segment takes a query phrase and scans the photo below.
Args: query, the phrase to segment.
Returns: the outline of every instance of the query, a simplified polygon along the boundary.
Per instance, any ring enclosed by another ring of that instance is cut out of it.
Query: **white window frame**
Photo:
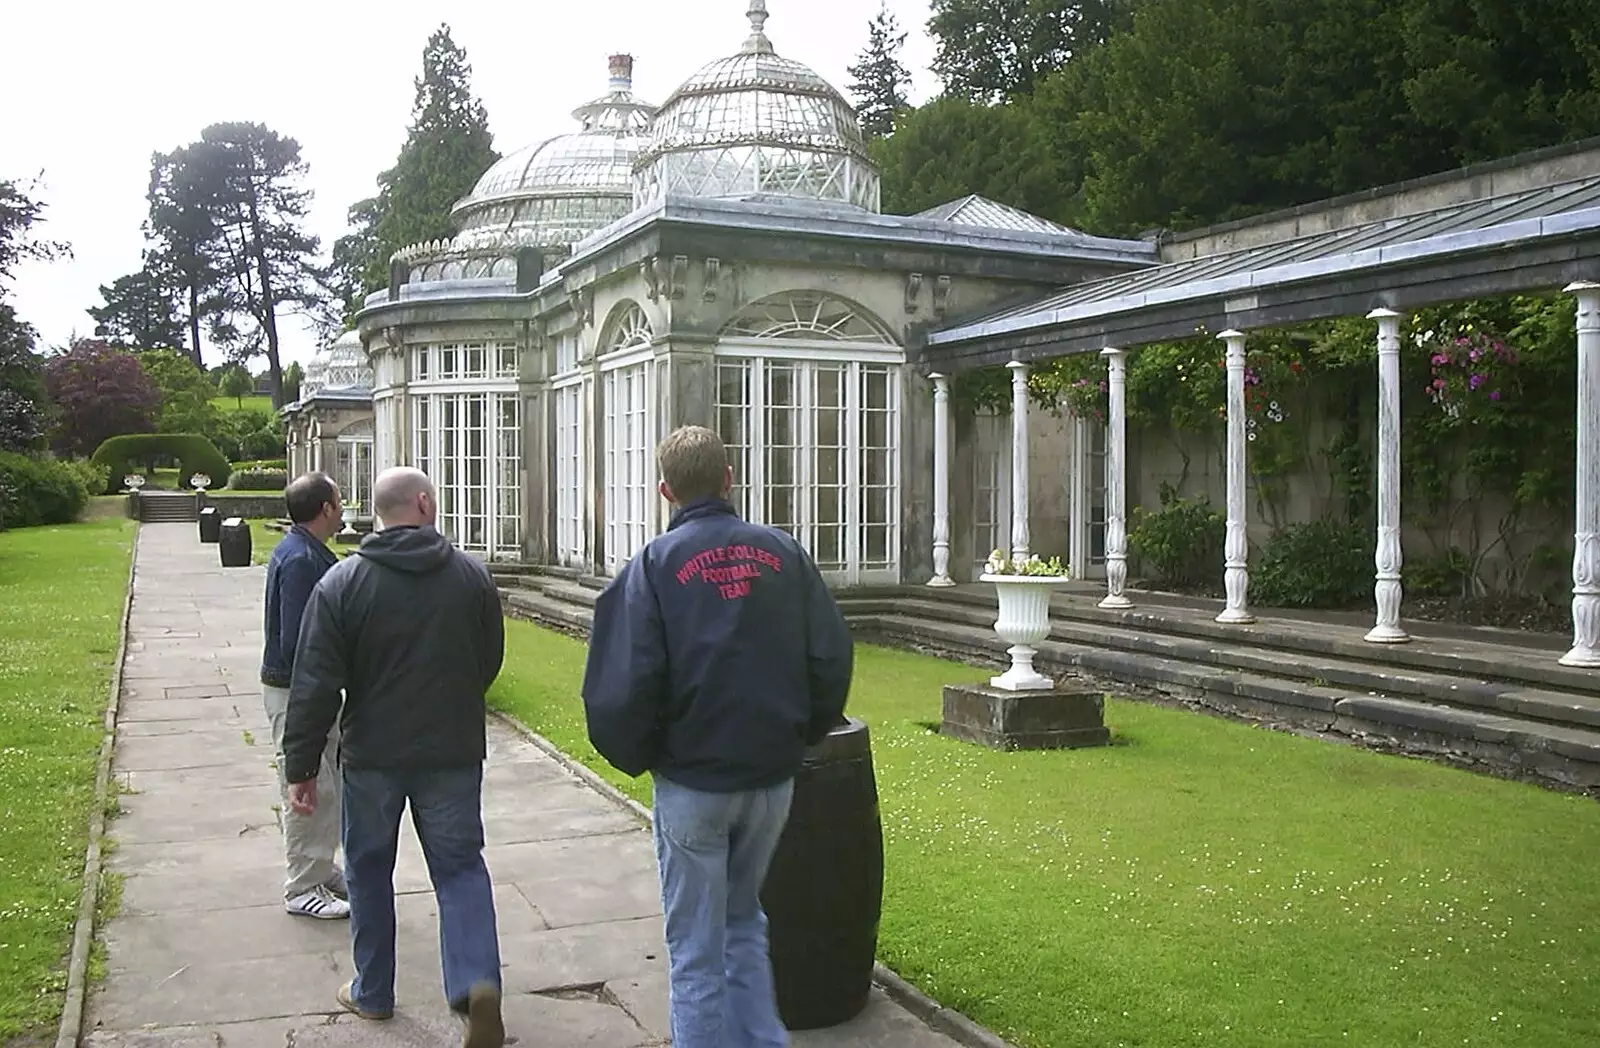
[[[590,556],[590,510],[594,500],[584,498],[587,481],[587,432],[590,382],[581,372],[574,372],[552,383],[555,423],[554,455],[556,496],[555,549],[557,563],[570,567],[587,566]]]
[[[841,489],[844,538],[840,567],[819,566],[825,578],[835,585],[898,584],[901,568],[903,451],[900,438],[904,404],[902,354],[892,347],[857,347],[799,356],[787,351],[792,345],[742,340],[725,340],[718,345],[715,408],[719,427],[724,409],[742,410],[749,442],[740,453],[742,463],[736,463],[735,500],[748,520],[766,524],[769,506],[755,493],[769,493],[766,434],[768,426],[767,369],[774,366],[793,368],[796,376],[796,413],[798,424],[793,443],[799,450],[794,489],[800,496],[796,503],[795,538],[814,553],[819,527],[835,527],[835,523],[818,521],[815,430],[817,365],[844,367],[844,475]],[[887,403],[888,520],[881,525],[868,525],[863,519],[864,487],[862,473],[863,368],[880,369],[885,373]],[[748,404],[730,405],[721,398],[721,365],[746,366]],[[872,526],[887,527],[887,566],[863,568],[865,528]],[[746,475],[737,475],[741,464]]]
[[[974,509],[972,521],[972,580],[983,573],[988,556],[995,549],[1009,552],[1011,533],[1012,467],[1013,453],[1010,415],[998,412],[985,412],[974,417],[972,464],[972,493]],[[985,477],[991,466],[993,477]]]
[[[1106,498],[1106,426],[1098,421],[1073,416],[1072,447],[1069,476],[1071,533],[1069,543],[1070,567],[1074,577],[1080,579],[1105,578],[1104,534]],[[1098,527],[1100,535],[1100,551],[1096,553],[1093,533]],[[1099,450],[1094,450],[1095,438],[1099,437]]]
[[[525,496],[522,481],[522,439],[523,401],[516,387],[503,384],[427,383],[412,388],[409,404],[415,424],[412,431],[412,463],[432,476],[439,490],[439,529],[461,549],[491,560],[520,560],[525,533]],[[470,435],[465,420],[471,398],[482,400],[482,455],[470,455]],[[515,427],[499,427],[499,409],[506,399],[515,404]],[[468,484],[474,462],[482,465],[480,484]],[[501,525],[515,519],[514,535],[508,538],[501,534]],[[482,541],[473,541],[470,533],[472,524],[482,524]],[[453,409],[456,425],[445,426],[446,404]]]
[[[648,346],[607,360],[601,368],[603,429],[602,455],[604,500],[604,569],[614,576],[657,532],[658,511],[652,462],[655,430],[656,369],[653,352]]]

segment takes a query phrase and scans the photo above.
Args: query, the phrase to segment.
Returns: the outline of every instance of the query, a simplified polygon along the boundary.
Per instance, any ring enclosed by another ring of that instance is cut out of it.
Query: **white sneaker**
[[[348,919],[350,915],[350,907],[348,902],[337,897],[323,885],[285,901],[285,911],[291,915],[304,916],[324,920]]]

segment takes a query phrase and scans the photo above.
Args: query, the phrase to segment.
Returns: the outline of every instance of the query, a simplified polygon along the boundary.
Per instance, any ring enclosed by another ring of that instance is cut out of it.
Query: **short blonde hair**
[[[661,477],[677,502],[681,504],[703,498],[723,496],[728,459],[724,442],[713,430],[699,426],[685,426],[672,432],[658,445],[656,456]]]

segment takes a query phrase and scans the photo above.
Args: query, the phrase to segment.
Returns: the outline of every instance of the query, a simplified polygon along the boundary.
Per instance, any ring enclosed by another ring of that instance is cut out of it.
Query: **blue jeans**
[[[758,896],[789,813],[793,790],[792,780],[766,790],[720,794],[694,790],[654,776],[654,837],[660,875],[670,973],[670,1023],[673,1048],[784,1048],[788,1035],[777,1014],[767,942],[767,922]]]
[[[500,961],[491,880],[482,856],[484,837],[481,811],[482,765],[452,769],[413,771],[343,768],[342,832],[351,915],[352,950],[356,976],[351,994],[355,1004],[366,1011],[393,1011],[394,1001],[396,924],[393,879],[401,815],[408,801],[437,901],[444,990],[451,1007],[464,1011],[470,987],[482,981],[500,987]]]

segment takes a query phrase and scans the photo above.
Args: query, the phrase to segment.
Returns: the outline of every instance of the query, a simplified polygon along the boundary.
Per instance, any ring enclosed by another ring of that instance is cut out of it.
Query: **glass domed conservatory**
[[[975,197],[916,217],[881,215],[878,178],[850,103],[812,69],[775,53],[765,0],[750,0],[739,50],[700,68],[657,110],[632,96],[630,57],[611,58],[609,92],[575,111],[580,128],[513,153],[493,165],[454,209],[458,235],[396,253],[389,288],[371,295],[356,321],[374,371],[375,465],[411,464],[427,470],[440,487],[440,528],[463,549],[491,560],[517,560],[602,575],[614,572],[668,523],[669,509],[656,493],[654,446],[671,429],[691,423],[717,428],[734,458],[737,503],[748,518],[787,529],[808,546],[824,573],[835,583],[896,582],[928,568],[931,471],[924,467],[933,409],[909,363],[924,332],[951,315],[1137,265],[1145,246],[1092,238]],[[1003,427],[979,429],[998,448],[975,455],[978,493],[1004,491]],[[1001,526],[998,503],[984,518],[990,531]],[[992,534],[967,540],[987,552]]]
[[[752,30],[740,53],[708,64],[676,90],[651,123],[649,142],[639,160],[636,203],[643,205],[664,196],[715,197],[770,195],[832,201],[875,212],[879,210],[879,175],[868,159],[864,139],[852,107],[832,86],[803,64],[778,56],[763,28],[768,17],[764,0],[755,0],[749,13]]]
[[[339,486],[347,503],[361,515],[369,504],[374,473],[374,427],[371,408],[374,375],[357,330],[351,329],[317,352],[307,364],[298,400],[283,409],[288,467],[292,476],[315,470],[327,472]]]

